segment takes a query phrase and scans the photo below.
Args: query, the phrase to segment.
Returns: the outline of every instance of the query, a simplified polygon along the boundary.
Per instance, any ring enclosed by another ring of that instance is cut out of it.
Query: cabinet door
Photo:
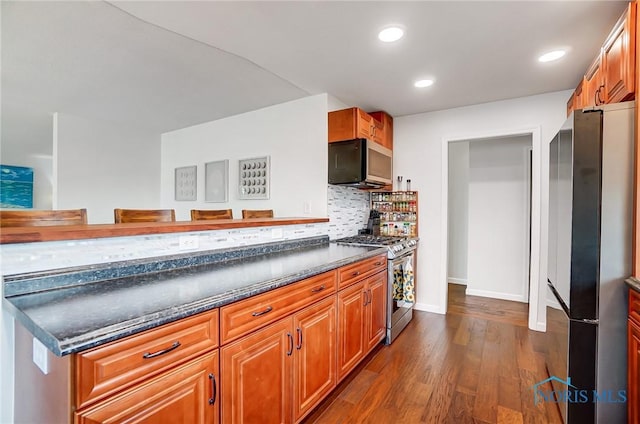
[[[336,297],[332,296],[296,314],[293,319],[295,333],[296,349],[294,356],[293,379],[294,398],[293,402],[296,422],[320,402],[336,385]]]
[[[356,129],[357,137],[360,138],[372,139],[373,133],[373,118],[368,114],[361,109],[357,109],[356,118]]]
[[[222,423],[290,423],[292,419],[291,374],[294,342],[291,332],[292,318],[285,318],[261,330],[251,334],[221,349],[222,401]]]
[[[628,415],[628,423],[640,423],[640,327],[629,319],[628,324],[628,391],[627,395]]]
[[[132,423],[175,423],[179,422],[198,423],[219,423],[218,380],[218,350],[206,355],[175,370],[169,371],[155,378],[121,394],[113,396],[102,402],[86,410],[75,413],[75,423],[80,424],[117,423],[123,422]]]
[[[366,286],[367,294],[365,298],[367,302],[366,313],[366,318],[365,318],[367,330],[367,352],[374,348],[386,336],[386,314],[387,292],[387,272],[382,272],[368,278]]]
[[[379,131],[379,137],[380,139],[379,143],[388,149],[393,150],[393,119],[388,113],[381,111],[369,113],[373,118],[381,123],[381,127],[380,131],[376,126],[376,134],[377,136]]]
[[[584,95],[583,102],[585,107],[600,105],[604,103],[604,87],[602,79],[601,64],[601,55],[597,57],[589,68],[584,78]]]
[[[605,43],[603,50],[602,65],[605,84],[604,100],[607,104],[632,99],[634,95],[635,83],[635,22],[636,6],[635,2],[630,2],[627,11],[621,18]]]
[[[364,282],[361,282],[345,289],[338,293],[338,381],[342,380],[358,363],[365,353],[365,344],[364,335],[365,327]]]

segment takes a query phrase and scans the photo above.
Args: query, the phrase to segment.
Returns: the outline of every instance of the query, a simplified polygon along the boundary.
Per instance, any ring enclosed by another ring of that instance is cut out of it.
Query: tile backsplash
[[[297,225],[266,227],[257,227],[184,233],[180,233],[78,240],[0,245],[1,271],[3,275],[50,270],[78,266],[82,266],[153,257],[159,257],[181,253],[195,252],[250,245],[327,235],[327,223],[314,223]],[[190,238],[191,245],[197,244],[197,248],[184,249],[180,247],[181,237],[197,237],[197,242]]]
[[[367,224],[370,206],[370,196],[369,192],[346,186],[328,185],[328,216],[330,220],[328,227],[328,234],[331,240],[339,238],[356,235],[360,229],[365,228]]]

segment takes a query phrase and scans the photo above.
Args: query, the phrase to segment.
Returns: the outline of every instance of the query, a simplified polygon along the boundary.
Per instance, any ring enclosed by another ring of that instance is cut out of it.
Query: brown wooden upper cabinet
[[[630,2],[625,12],[621,17],[607,39],[601,54],[602,60],[603,86],[603,101],[608,104],[633,99],[635,90],[635,53],[636,13],[636,2]]]
[[[589,68],[567,104],[567,115],[573,110],[610,103],[620,102],[635,99],[636,25],[637,1],[629,2],[627,8],[616,24],[604,43],[599,54]]]
[[[383,112],[375,112],[370,114],[359,108],[352,108],[329,112],[328,117],[328,142],[334,142],[348,140],[358,138],[365,138],[378,143],[392,150],[393,128],[391,116]]]

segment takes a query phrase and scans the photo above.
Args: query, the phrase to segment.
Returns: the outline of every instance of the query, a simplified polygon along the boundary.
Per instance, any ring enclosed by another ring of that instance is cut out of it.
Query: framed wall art
[[[0,165],[0,208],[17,208],[24,209],[33,208],[33,178],[34,174],[32,168],[26,167],[6,165]]]
[[[175,168],[175,201],[195,201],[197,198],[197,166],[190,166]]]
[[[239,160],[239,199],[269,199],[270,195],[270,156]]]
[[[216,202],[220,203],[228,201],[228,184],[229,160],[223,160],[206,163],[205,166],[205,202]]]

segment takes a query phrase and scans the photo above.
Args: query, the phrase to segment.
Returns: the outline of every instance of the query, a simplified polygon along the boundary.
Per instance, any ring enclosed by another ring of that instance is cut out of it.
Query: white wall
[[[163,134],[162,139],[161,170],[161,203],[163,207],[176,209],[176,220],[189,220],[190,209],[233,209],[233,218],[241,218],[241,209],[273,209],[275,216],[304,216],[327,217],[327,94],[321,94],[222,119]],[[239,200],[238,195],[238,160],[269,155],[271,162],[271,191],[269,200]],[[229,159],[229,201],[225,203],[205,203],[204,198],[204,163]],[[174,201],[174,168],[192,165],[198,166],[197,201]],[[307,202],[309,210],[304,210]]]
[[[447,280],[452,283],[467,284],[468,215],[469,205],[469,142],[462,141],[449,144],[448,195],[448,269]]]
[[[417,270],[417,308],[443,313],[446,309],[446,264],[442,265],[442,256],[447,251],[446,228],[442,228],[447,217],[442,215],[443,182],[443,146],[446,140],[460,140],[477,138],[496,133],[509,134],[521,133],[522,129],[539,128],[542,145],[546,145],[546,151],[537,152],[539,161],[544,165],[548,159],[548,142],[566,119],[566,102],[572,91],[563,91],[448,110],[396,118],[394,122],[394,172],[412,180],[412,188],[420,192],[419,219],[420,243]],[[542,236],[537,249],[546,249],[546,213],[541,213]],[[541,260],[538,264],[540,275],[546,275],[546,250],[541,253]],[[546,191],[545,180],[533,182],[541,187],[541,199],[545,198]],[[538,316],[544,316],[545,304],[538,305]],[[544,167],[537,172],[542,176],[548,174],[548,170]],[[543,201],[539,211],[546,211],[547,204]]]
[[[473,141],[469,143],[468,228],[468,271],[467,294],[484,296],[524,302],[528,300],[529,229],[528,172],[529,150],[532,145],[531,135]]]
[[[160,206],[160,134],[156,137],[141,129],[130,128],[111,122],[91,120],[81,117],[68,114],[58,113],[54,118],[54,163],[53,167],[54,183],[54,208],[61,209],[87,208],[89,223],[113,223],[113,208],[155,208]]]

